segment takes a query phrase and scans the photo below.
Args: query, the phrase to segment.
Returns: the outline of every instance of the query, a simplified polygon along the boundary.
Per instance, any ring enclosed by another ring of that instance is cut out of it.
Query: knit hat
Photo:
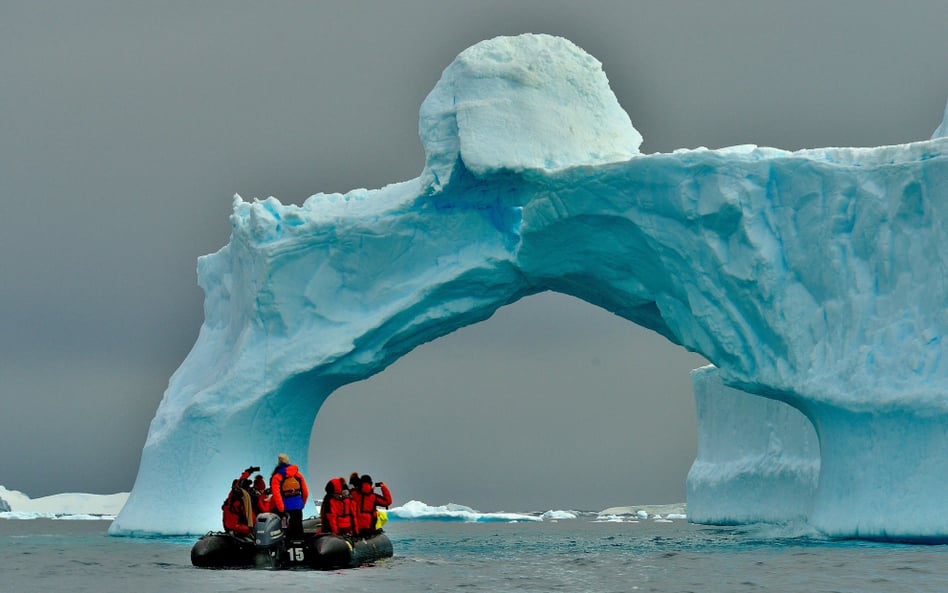
[[[280,453],[279,455],[278,453],[278,463],[281,464],[289,464],[290,462],[288,455],[284,453]]]

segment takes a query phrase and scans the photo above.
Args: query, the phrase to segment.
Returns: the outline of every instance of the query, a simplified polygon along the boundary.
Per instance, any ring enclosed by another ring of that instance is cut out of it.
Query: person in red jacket
[[[225,531],[244,538],[251,537],[254,524],[254,517],[249,493],[240,485],[241,480],[233,480],[231,492],[221,507],[223,512],[222,519],[223,526]]]
[[[330,533],[336,535],[349,535],[355,532],[355,519],[350,494],[346,487],[345,478],[337,477],[327,482],[325,489],[326,494],[320,508],[320,533]]]
[[[262,475],[256,474],[251,491],[251,498],[255,515],[271,512],[274,508],[271,490],[267,487],[266,483]]]
[[[287,517],[287,536],[292,539],[297,539],[303,536],[302,514],[308,495],[308,490],[305,480],[298,467],[289,463],[289,458],[284,452],[278,455],[278,463],[271,476],[271,492],[274,509],[279,513]]]
[[[377,525],[379,507],[389,507],[392,503],[392,497],[389,489],[383,481],[376,484],[381,490],[381,495],[374,490],[372,478],[368,475],[361,475],[360,488],[352,494],[356,520],[356,533],[363,537],[372,535],[378,532]]]

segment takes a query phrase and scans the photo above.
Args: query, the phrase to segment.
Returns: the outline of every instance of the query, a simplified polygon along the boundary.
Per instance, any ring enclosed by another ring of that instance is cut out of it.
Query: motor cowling
[[[282,544],[285,536],[280,516],[272,513],[262,513],[258,515],[255,527],[255,538],[257,547],[268,549]]]

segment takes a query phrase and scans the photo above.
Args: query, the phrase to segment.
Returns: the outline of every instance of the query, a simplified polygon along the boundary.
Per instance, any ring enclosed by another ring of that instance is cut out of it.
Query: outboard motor
[[[282,526],[282,520],[277,514],[271,513],[262,513],[258,515],[255,527],[255,539],[257,547],[268,549],[282,545],[284,540],[284,532]]]
[[[257,516],[255,528],[256,554],[255,563],[256,567],[280,568],[281,560],[285,546],[285,536],[280,516],[273,513],[262,513]]]

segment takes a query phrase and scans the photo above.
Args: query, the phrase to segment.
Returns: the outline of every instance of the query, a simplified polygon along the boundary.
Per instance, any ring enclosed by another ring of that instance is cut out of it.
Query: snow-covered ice
[[[525,513],[505,512],[484,513],[463,505],[452,504],[437,506],[432,506],[420,501],[412,500],[401,506],[388,510],[388,516],[390,520],[425,520],[471,522],[500,522],[523,521],[542,521],[542,517]]]
[[[319,407],[336,388],[380,372],[418,345],[487,318],[500,307],[547,289],[572,295],[658,333],[713,362],[722,385],[786,403],[810,421],[819,443],[819,481],[805,510],[788,508],[827,535],[932,540],[948,537],[948,501],[940,494],[948,467],[948,366],[941,356],[948,318],[945,264],[948,259],[948,137],[877,148],[820,148],[793,152],[751,145],[641,155],[641,137],[613,96],[599,62],[565,39],[540,34],[487,40],[460,54],[422,105],[419,129],[427,162],[418,178],[375,190],[313,195],[301,206],[235,197],[230,243],[198,261],[199,283],[205,293],[205,320],[194,348],[173,376],[149,431],[136,483],[111,532],[201,533],[219,524],[220,489],[248,459],[268,459],[283,451],[305,468],[309,434]],[[729,489],[733,496],[757,496],[766,476],[787,458],[763,455],[747,480],[755,487]],[[689,494],[698,502],[715,469],[708,467]],[[747,426],[773,421],[747,410]],[[806,471],[789,474],[798,486]]]
[[[41,497],[35,499],[17,490],[10,490],[0,485],[0,518],[15,518],[19,519],[42,518],[67,519],[112,519],[121,510],[128,498],[128,493],[119,493],[104,495],[81,493],[64,493]]]

